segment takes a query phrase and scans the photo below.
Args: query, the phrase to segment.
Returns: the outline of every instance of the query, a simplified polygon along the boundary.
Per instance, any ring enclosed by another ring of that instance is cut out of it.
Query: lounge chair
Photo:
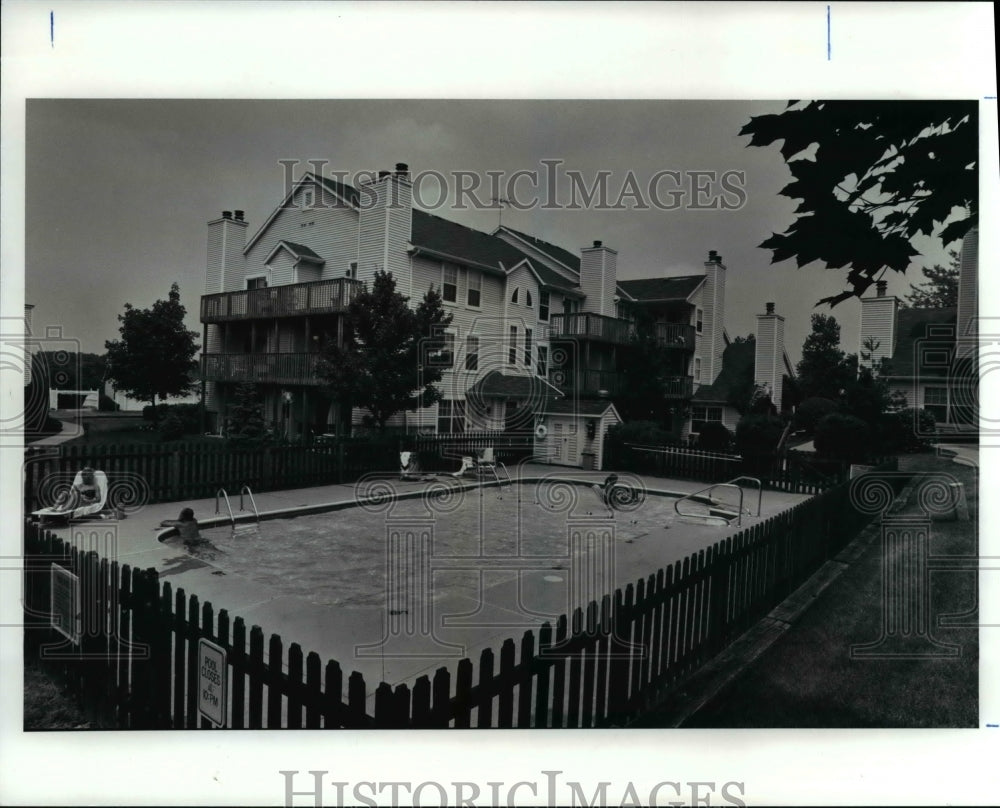
[[[105,509],[108,492],[107,475],[101,471],[94,471],[94,485],[97,490],[97,499],[81,505],[80,500],[79,488],[83,486],[83,471],[77,473],[73,481],[72,487],[64,501],[55,505],[32,512],[32,516],[42,520],[49,518],[54,519],[78,520],[99,513]]]

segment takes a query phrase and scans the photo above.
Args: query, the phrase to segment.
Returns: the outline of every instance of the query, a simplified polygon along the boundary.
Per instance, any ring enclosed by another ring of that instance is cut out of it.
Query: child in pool
[[[198,530],[198,523],[194,516],[193,508],[183,508],[177,520],[165,520],[160,523],[160,527],[176,527],[178,530],[178,534],[183,540],[186,545],[191,545],[203,543],[207,541],[201,537]]]

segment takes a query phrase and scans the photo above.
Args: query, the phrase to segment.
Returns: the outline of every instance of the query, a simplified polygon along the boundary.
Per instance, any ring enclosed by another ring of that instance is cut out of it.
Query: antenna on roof
[[[510,205],[510,200],[503,197],[492,197],[491,200],[494,204],[499,206],[498,224],[498,228],[502,226],[502,219],[503,205]]]

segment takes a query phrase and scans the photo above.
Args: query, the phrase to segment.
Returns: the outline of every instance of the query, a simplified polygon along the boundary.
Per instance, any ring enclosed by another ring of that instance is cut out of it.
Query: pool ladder
[[[675,503],[675,511],[678,515],[705,521],[709,524],[719,524],[708,520],[718,519],[729,525],[735,520],[738,526],[742,526],[742,515],[759,517],[761,513],[762,495],[762,482],[757,478],[742,476],[723,483],[717,483],[678,499]],[[719,488],[736,489],[739,495],[739,504],[736,511],[724,510],[721,506],[729,504],[712,498],[712,492]],[[709,504],[709,515],[681,511],[680,507],[683,502],[694,499],[706,493]],[[753,483],[757,490],[758,498],[755,514],[749,507],[744,511],[744,494],[743,487],[740,483]]]
[[[260,521],[260,516],[252,491],[248,485],[242,485],[240,492],[240,500],[239,509],[241,513],[245,511],[245,497],[247,497],[256,519],[257,524],[251,525],[243,529],[256,529]],[[220,515],[220,496],[225,503],[230,517],[233,532],[238,530],[236,525],[235,518],[230,499],[225,488],[221,488],[216,492],[215,501],[215,513]]]

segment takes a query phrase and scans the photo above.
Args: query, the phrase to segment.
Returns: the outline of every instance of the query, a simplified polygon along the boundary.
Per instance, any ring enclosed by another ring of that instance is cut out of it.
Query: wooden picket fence
[[[605,446],[605,468],[648,474],[656,476],[695,480],[712,483],[725,481],[740,475],[744,460],[738,455],[707,452],[679,446],[652,446],[633,444],[617,444],[607,439]]]
[[[125,506],[154,502],[187,500],[212,497],[221,486],[233,491],[248,484],[254,492],[350,482],[373,470],[394,470],[398,468],[398,437],[383,438],[349,438],[326,442],[314,441],[298,444],[239,448],[221,441],[218,446],[199,444],[103,444],[50,447],[29,447],[25,452],[24,475],[25,508],[29,511],[51,504],[46,498],[53,480],[72,481],[74,474],[87,465],[106,473],[109,481],[109,502]]]
[[[26,522],[25,650],[46,659],[45,646],[63,649],[49,662],[92,713],[111,725],[126,728],[187,728],[211,726],[197,713],[198,642],[203,637],[225,648],[230,681],[227,726],[237,728],[288,728],[603,727],[627,725],[676,690],[678,684],[774,607],[856,534],[871,517],[851,508],[847,485],[840,485],[611,594],[551,623],[481,653],[477,666],[464,658],[453,672],[444,666],[407,684],[381,684],[372,692],[359,672],[344,678],[341,667],[272,634],[265,650],[264,631],[211,605],[159,581],[156,570],[138,570],[73,547],[55,535]],[[81,642],[73,647],[49,626],[50,566],[56,562],[81,578],[83,619]],[[896,475],[889,479],[898,491],[904,481]],[[369,715],[365,705],[373,692],[375,706]]]

